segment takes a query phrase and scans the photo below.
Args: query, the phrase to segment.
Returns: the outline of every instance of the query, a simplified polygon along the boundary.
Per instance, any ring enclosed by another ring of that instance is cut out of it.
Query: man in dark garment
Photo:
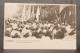
[[[44,35],[50,37],[51,41],[53,38],[53,34],[52,36],[51,32],[50,30],[49,32],[50,26],[47,30],[46,34]]]
[[[65,28],[61,28],[60,30],[59,28],[56,34],[54,34],[54,38],[57,39],[63,39],[65,36],[66,31],[67,32]]]

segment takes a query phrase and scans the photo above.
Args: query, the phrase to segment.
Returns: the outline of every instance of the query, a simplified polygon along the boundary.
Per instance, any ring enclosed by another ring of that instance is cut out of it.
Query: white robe
[[[66,28],[68,34],[69,33],[74,29],[69,28],[72,26],[68,25]]]
[[[11,33],[12,28],[6,28],[6,31],[10,31]]]
[[[16,24],[12,23],[12,27],[13,29],[17,29],[18,27],[16,23],[14,23]]]
[[[37,27],[36,22],[35,24],[34,22],[32,26],[35,30]]]
[[[32,33],[29,29],[23,28],[22,33],[21,31],[21,36],[22,38],[24,34],[25,36],[26,32],[27,34],[28,32],[31,37]]]
[[[57,32],[57,30],[55,28],[53,31],[53,34],[56,34]]]
[[[12,38],[14,35],[15,37],[16,32],[19,36],[21,35],[19,31],[13,30],[11,33]]]

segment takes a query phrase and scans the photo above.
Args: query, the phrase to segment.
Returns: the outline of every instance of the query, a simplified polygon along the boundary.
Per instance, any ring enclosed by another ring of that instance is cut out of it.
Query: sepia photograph
[[[71,49],[69,50],[73,49],[72,50],[76,49],[76,5],[74,4],[44,4],[28,3],[5,3],[4,8],[4,49]]]

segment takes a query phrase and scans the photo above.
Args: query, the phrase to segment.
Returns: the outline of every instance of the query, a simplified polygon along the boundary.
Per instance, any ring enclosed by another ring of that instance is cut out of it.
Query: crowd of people
[[[32,37],[32,36],[37,38],[40,39],[44,36],[44,37],[48,37],[52,40],[53,39],[62,39],[66,36],[68,35],[72,36],[72,35],[76,34],[76,29],[75,25],[74,27],[70,25],[67,23],[66,25],[63,23],[57,23],[57,20],[56,22],[52,22],[44,21],[36,22],[36,21],[31,23],[26,21],[22,21],[24,22],[20,21],[13,20],[7,19],[9,20],[5,20],[5,36],[13,38],[20,38],[24,37],[25,38]]]

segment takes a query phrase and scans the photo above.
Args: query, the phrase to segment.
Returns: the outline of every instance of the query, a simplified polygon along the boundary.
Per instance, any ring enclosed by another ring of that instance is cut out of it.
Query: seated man
[[[76,34],[76,28],[72,28],[72,31],[68,34],[71,35],[71,36],[75,34]]]
[[[36,38],[40,38],[42,37],[38,35],[40,35],[38,31],[36,30],[34,30],[32,34],[32,36],[35,36]]]
[[[12,38],[20,38],[20,34],[21,36],[20,32],[20,30],[19,32],[16,28],[15,30],[12,30],[11,35]]]
[[[28,27],[24,27],[21,33],[21,37],[26,37],[26,38],[30,36],[32,36],[32,32],[31,31]]]
[[[63,28],[58,29],[56,33],[55,35],[54,33],[54,38],[57,39],[63,39],[65,36],[66,31],[67,32],[65,28],[61,27]]]
[[[5,31],[5,36],[6,36],[10,37],[11,35],[12,28],[6,28]]]

